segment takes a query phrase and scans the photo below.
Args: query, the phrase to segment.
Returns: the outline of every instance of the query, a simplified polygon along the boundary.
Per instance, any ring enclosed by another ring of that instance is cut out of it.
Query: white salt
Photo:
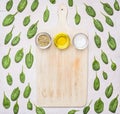
[[[75,36],[74,39],[74,44],[76,48],[81,49],[85,47],[87,43],[87,41],[86,36],[82,34],[79,34]]]

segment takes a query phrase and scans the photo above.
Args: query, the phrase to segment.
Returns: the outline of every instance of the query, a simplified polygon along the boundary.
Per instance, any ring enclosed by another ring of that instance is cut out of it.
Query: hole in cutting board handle
[[[60,11],[59,14],[62,10],[63,13],[63,10],[66,15],[67,13],[67,6],[64,4],[62,4],[60,5],[58,10]]]

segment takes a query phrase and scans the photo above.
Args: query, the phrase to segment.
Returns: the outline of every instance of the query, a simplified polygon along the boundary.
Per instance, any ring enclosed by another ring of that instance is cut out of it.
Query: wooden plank
[[[60,50],[56,48],[54,44],[51,45],[53,46],[45,50],[38,49],[36,46],[36,61],[37,59],[36,65],[37,85],[37,96],[38,94],[37,100],[39,105],[42,106],[48,107],[67,106],[65,107],[75,106],[77,107],[85,105],[86,101],[87,93],[87,66],[88,48],[85,49],[81,51],[80,50],[76,50],[73,45],[70,45],[70,47],[64,50]],[[48,32],[52,37],[59,33],[59,32],[63,32],[67,33],[70,36],[71,42],[73,37],[76,33],[81,32],[80,30],[70,29],[66,24],[66,19],[67,9],[66,7],[62,5],[59,10],[59,22],[56,28],[51,29],[53,30],[47,30],[43,32]],[[42,32],[44,31],[39,31]]]

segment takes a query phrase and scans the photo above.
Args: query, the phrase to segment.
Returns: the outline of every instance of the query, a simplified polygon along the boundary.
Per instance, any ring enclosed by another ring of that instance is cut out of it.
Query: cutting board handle
[[[68,11],[66,5],[62,4],[61,4],[58,9],[58,25],[63,26],[64,26],[68,23],[66,22]]]

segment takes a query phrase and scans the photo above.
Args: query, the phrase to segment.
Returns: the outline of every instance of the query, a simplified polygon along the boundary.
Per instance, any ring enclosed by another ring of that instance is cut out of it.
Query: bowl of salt
[[[87,35],[86,35],[82,33],[76,33],[78,34],[74,35],[72,42],[75,48],[81,50],[85,49],[86,47],[87,49],[88,43],[88,39]]]

